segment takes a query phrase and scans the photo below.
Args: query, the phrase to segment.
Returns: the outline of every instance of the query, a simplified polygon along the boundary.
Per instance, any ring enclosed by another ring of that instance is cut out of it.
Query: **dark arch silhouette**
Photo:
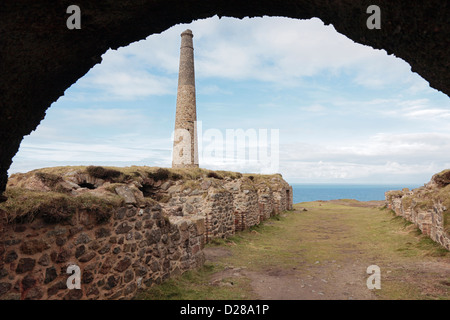
[[[336,30],[356,42],[384,50],[407,61],[413,70],[429,81],[429,85],[449,95],[450,91],[450,27],[448,23],[450,2],[439,0],[417,1],[393,0],[245,0],[95,0],[60,1],[48,0],[3,0],[0,15],[0,125],[0,195],[4,190],[7,180],[7,172],[24,136],[32,132],[44,117],[46,109],[63,94],[65,90],[85,74],[96,64],[101,62],[101,55],[110,48],[114,49],[163,31],[174,25],[217,15],[239,18],[261,16],[279,16],[301,19],[319,18],[326,24],[333,24]],[[74,4],[81,8],[81,30],[70,30],[66,27],[67,7]],[[381,10],[381,30],[370,30],[365,26],[369,15],[366,11],[369,5],[378,5]]]

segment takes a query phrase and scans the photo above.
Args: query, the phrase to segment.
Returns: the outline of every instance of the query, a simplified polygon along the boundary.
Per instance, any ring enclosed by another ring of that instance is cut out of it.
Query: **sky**
[[[47,111],[45,118],[34,132],[25,137],[8,173],[24,172],[38,168],[65,165],[99,165],[122,166],[141,165],[165,167],[171,166],[179,61],[180,33],[189,28],[194,34],[197,117],[199,122],[200,164],[202,168],[258,173],[280,173],[290,183],[425,184],[433,174],[450,167],[450,100],[448,96],[435,90],[404,61],[381,50],[358,44],[336,32],[332,25],[325,26],[320,19],[300,20],[281,18],[220,18],[216,17],[174,26],[166,31],[104,54],[102,63],[97,65],[70,87]],[[237,133],[238,128],[249,134],[245,146],[239,146],[234,139],[226,139],[228,131]],[[262,161],[262,154],[270,155],[270,161]]]

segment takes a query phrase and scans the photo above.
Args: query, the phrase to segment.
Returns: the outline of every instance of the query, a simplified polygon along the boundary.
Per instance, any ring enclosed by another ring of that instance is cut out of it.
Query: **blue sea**
[[[321,200],[348,199],[353,199],[361,201],[381,200],[385,200],[384,192],[391,190],[399,190],[406,188],[413,189],[419,187],[419,185],[369,185],[329,184],[291,184],[293,188],[293,203]]]

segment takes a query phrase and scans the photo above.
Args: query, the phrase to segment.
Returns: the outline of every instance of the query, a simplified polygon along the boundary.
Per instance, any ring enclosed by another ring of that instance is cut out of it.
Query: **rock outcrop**
[[[395,214],[401,216],[415,224],[424,234],[440,244],[448,250],[450,249],[450,170],[445,170],[433,176],[430,182],[419,188],[411,190],[407,189],[386,192],[386,203],[387,207],[393,210]]]
[[[168,169],[141,167],[117,168],[91,167],[62,167],[37,170],[24,174],[15,174],[10,179],[6,193],[8,200],[0,205],[0,299],[131,299],[139,288],[147,288],[166,279],[202,265],[204,261],[203,246],[214,238],[227,238],[268,218],[283,211],[292,209],[292,188],[278,175],[244,175],[232,172],[216,172],[199,169]],[[79,266],[81,289],[68,290],[67,281],[70,275],[66,272],[71,265]]]

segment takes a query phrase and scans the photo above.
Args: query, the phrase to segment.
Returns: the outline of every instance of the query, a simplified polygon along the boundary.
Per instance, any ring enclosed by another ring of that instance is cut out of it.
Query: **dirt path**
[[[296,211],[288,213],[278,221],[270,221],[253,231],[244,233],[233,240],[219,246],[209,246],[205,250],[208,263],[224,266],[223,271],[213,274],[210,280],[211,285],[222,285],[235,286],[239,279],[247,279],[250,287],[242,289],[249,291],[251,297],[262,299],[293,300],[350,299],[450,299],[450,254],[423,236],[418,234],[414,226],[407,226],[403,220],[393,217],[388,211],[379,209],[380,202],[359,202],[351,200],[346,201],[315,202],[296,205]],[[381,289],[368,289],[366,282],[369,276],[366,271],[370,265],[379,265],[381,272]],[[300,207],[305,207],[308,211],[302,211]]]

